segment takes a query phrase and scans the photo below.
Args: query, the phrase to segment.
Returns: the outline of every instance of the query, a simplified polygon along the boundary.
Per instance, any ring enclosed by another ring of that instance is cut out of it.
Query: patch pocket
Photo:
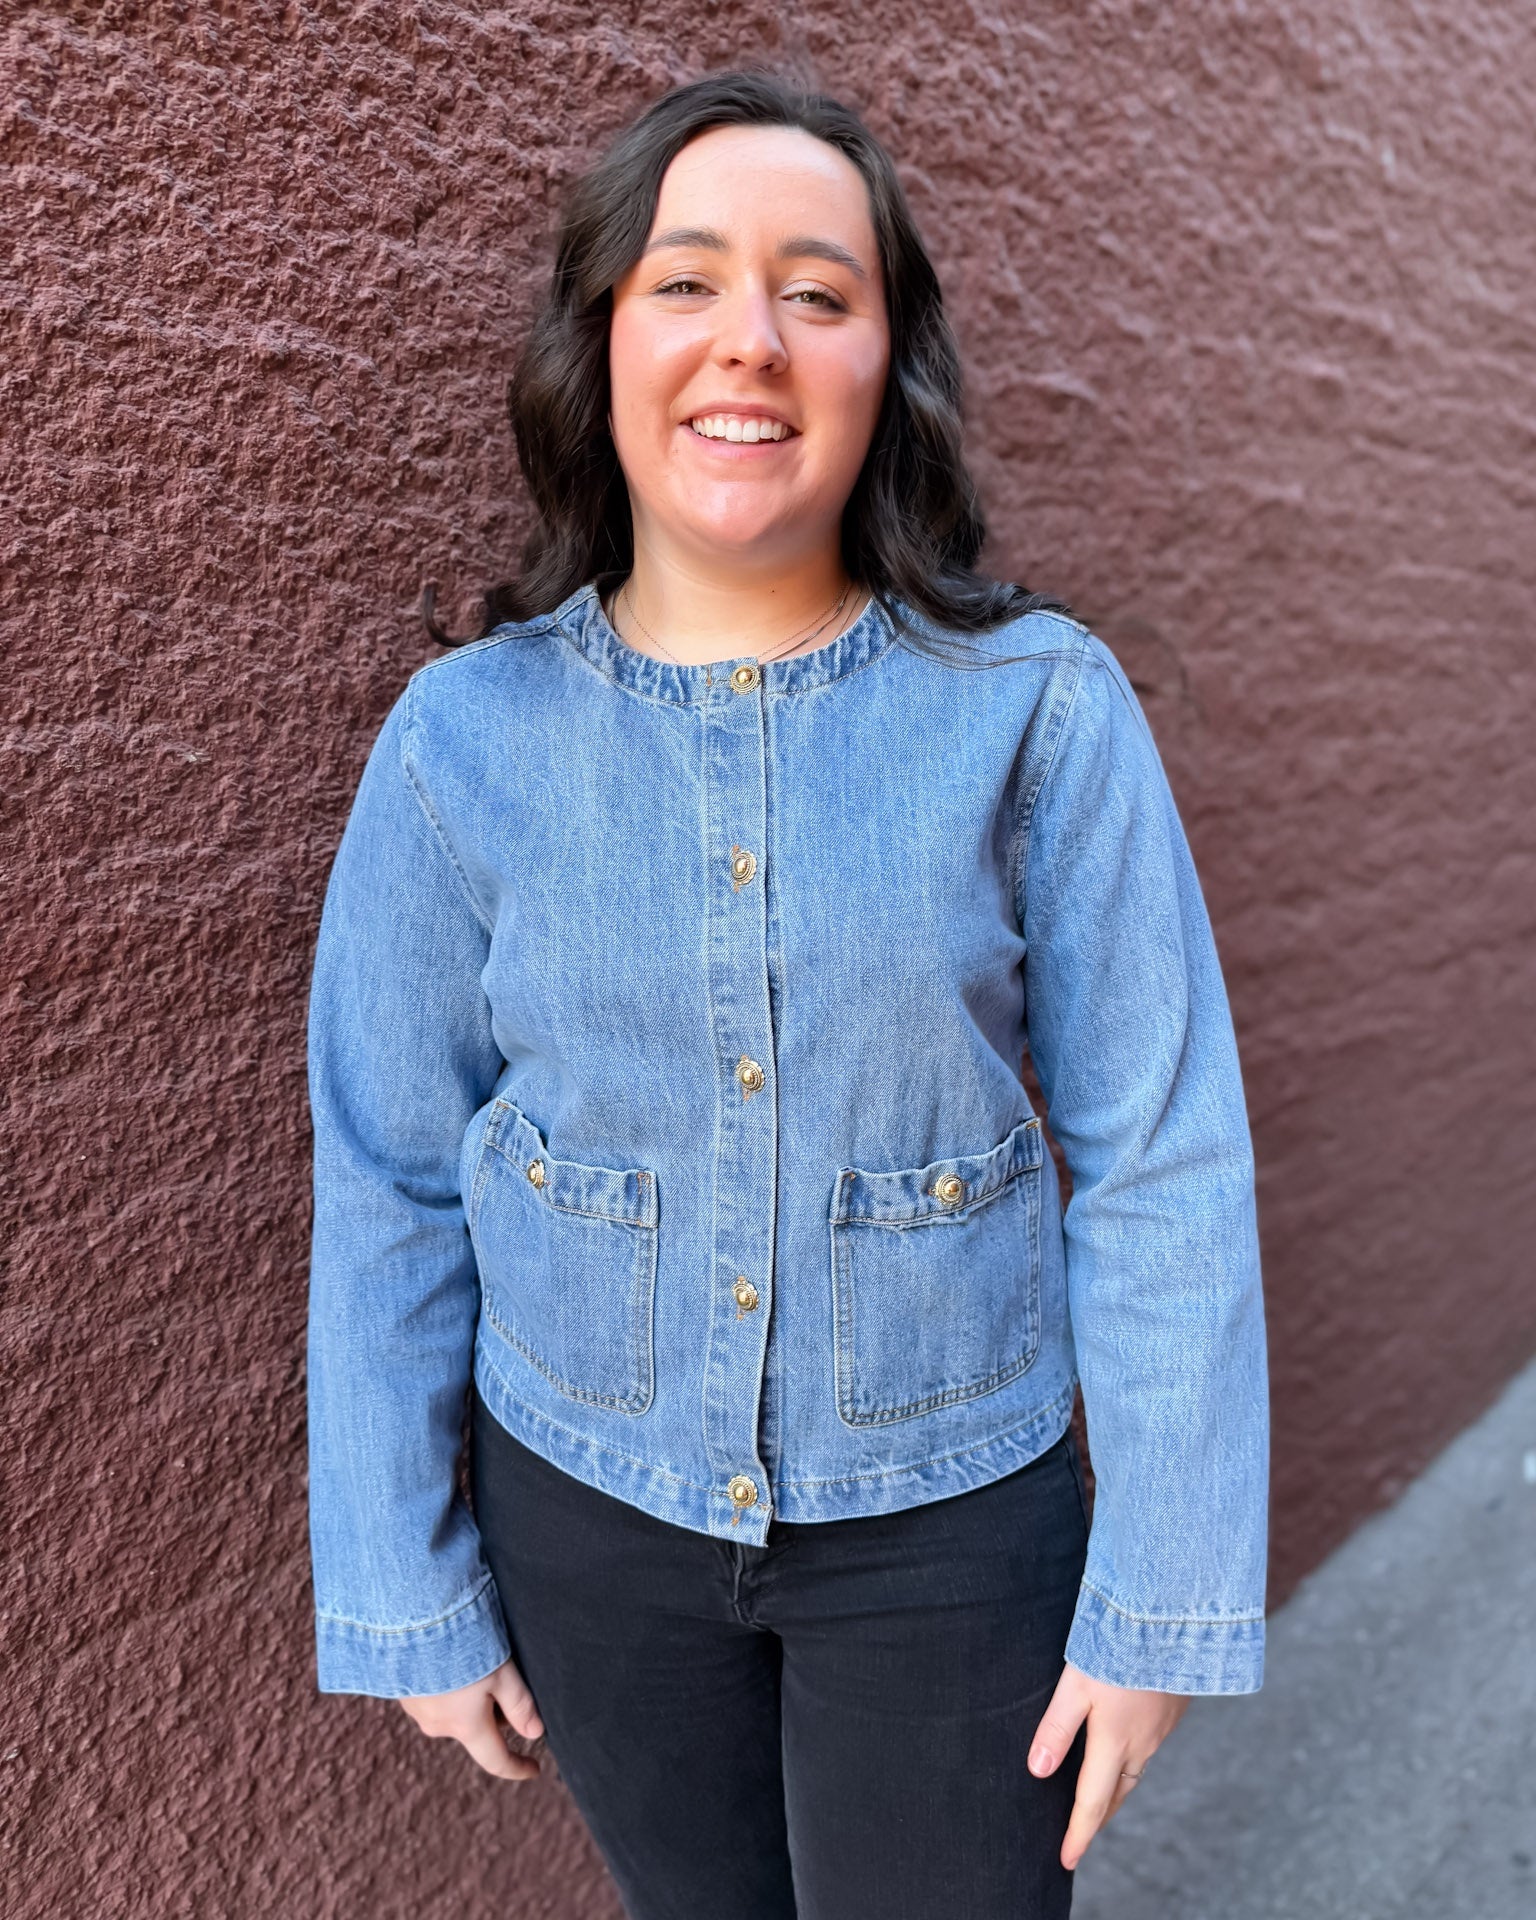
[[[1039,1116],[1030,1116],[990,1149],[901,1171],[840,1170],[829,1216],[836,1333],[835,1371],[838,1412],[846,1425],[861,1427],[903,1419],[991,1393],[1026,1371],[1040,1346],[1039,1217],[1043,1148]]]
[[[514,1103],[502,1097],[495,1104],[472,1189],[467,1218],[480,1269],[483,1312],[495,1330],[560,1390],[573,1399],[636,1413],[648,1408],[654,1392],[653,1317],[659,1218],[656,1174],[650,1169],[617,1170],[553,1157],[538,1130]]]

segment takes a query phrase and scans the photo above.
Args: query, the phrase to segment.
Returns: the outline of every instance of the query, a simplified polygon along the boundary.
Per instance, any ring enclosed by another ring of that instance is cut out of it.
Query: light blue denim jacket
[[[957,1494],[1024,1466],[1063,1434],[1080,1378],[1097,1489],[1087,1563],[1064,1655],[1089,1676],[1177,1693],[1248,1693],[1262,1684],[1268,1483],[1268,1383],[1252,1152],[1234,1032],[1206,907],[1159,754],[1134,691],[1105,643],[1066,617],[1030,612],[975,643],[1016,662],[969,671],[915,653],[873,602],[841,637],[796,657],[681,666],[643,655],[613,632],[591,582],[549,615],[501,628],[414,671],[389,710],[368,757],[326,888],[308,1006],[314,1207],[308,1359],[310,1515],[320,1690],[400,1697],[468,1685],[509,1655],[498,1598],[455,1472],[469,1377],[510,1432],[563,1470],[670,1523],[756,1545],[770,1526],[887,1512]],[[1073,1184],[1064,1215],[1055,1165],[1020,1075],[1027,1044]]]

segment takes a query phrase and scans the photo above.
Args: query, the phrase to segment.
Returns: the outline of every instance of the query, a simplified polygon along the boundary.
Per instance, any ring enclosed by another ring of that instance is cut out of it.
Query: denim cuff
[[[1123,1610],[1084,1580],[1066,1646],[1065,1659],[1088,1676],[1127,1687],[1181,1694],[1240,1694],[1258,1691],[1263,1681],[1265,1626],[1264,1616],[1146,1617]]]
[[[434,1621],[402,1627],[373,1626],[324,1614],[316,1614],[316,1642],[319,1691],[399,1698],[450,1691],[486,1677],[510,1657],[510,1646],[493,1581],[488,1578],[462,1605]]]

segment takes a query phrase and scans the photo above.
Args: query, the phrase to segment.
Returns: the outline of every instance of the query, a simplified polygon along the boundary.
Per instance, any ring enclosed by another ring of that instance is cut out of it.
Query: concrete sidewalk
[[[1073,1920],[1530,1920],[1536,1917],[1536,1362],[1387,1510],[1369,1520],[1271,1616],[1264,1685],[1256,1695],[1195,1699],[1130,1799],[1094,1840],[1077,1872]]]

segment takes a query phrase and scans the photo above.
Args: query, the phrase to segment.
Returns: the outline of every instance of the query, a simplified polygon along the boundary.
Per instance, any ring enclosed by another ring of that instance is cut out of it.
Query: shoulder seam
[[[1046,724],[1054,729],[1042,769],[1024,799],[1014,837],[1010,868],[1013,898],[1027,906],[1027,867],[1031,841],[1033,818],[1039,795],[1056,761],[1061,740],[1083,678],[1083,665],[1088,653],[1089,630],[1078,626],[1079,642],[1074,658],[1075,671],[1058,715]]]
[[[1134,692],[1123,667],[1107,644],[1100,636],[1090,634],[1085,637],[1085,649],[1091,639],[1097,650],[1093,654],[1093,663],[1100,670],[1108,673],[1122,702],[1131,714],[1144,738],[1157,758],[1161,757],[1146,714],[1133,696]]]
[[[547,631],[555,621],[554,614],[546,614],[527,622],[507,622],[476,640],[461,644],[436,658],[420,663],[408,677],[412,681],[435,669],[446,666],[459,659],[517,639],[536,637],[539,633]]]
[[[1090,630],[1085,624],[1076,620],[1070,616],[1049,608],[1030,608],[1021,617],[1024,621],[1037,618],[1051,621],[1064,626],[1080,634],[1087,634]]]
[[[410,758],[409,743],[414,724],[414,685],[417,675],[408,678],[404,692],[400,746],[400,762],[401,770],[423,814],[434,837],[456,876],[466,901],[477,923],[488,936],[493,935],[494,927],[486,916]]]

